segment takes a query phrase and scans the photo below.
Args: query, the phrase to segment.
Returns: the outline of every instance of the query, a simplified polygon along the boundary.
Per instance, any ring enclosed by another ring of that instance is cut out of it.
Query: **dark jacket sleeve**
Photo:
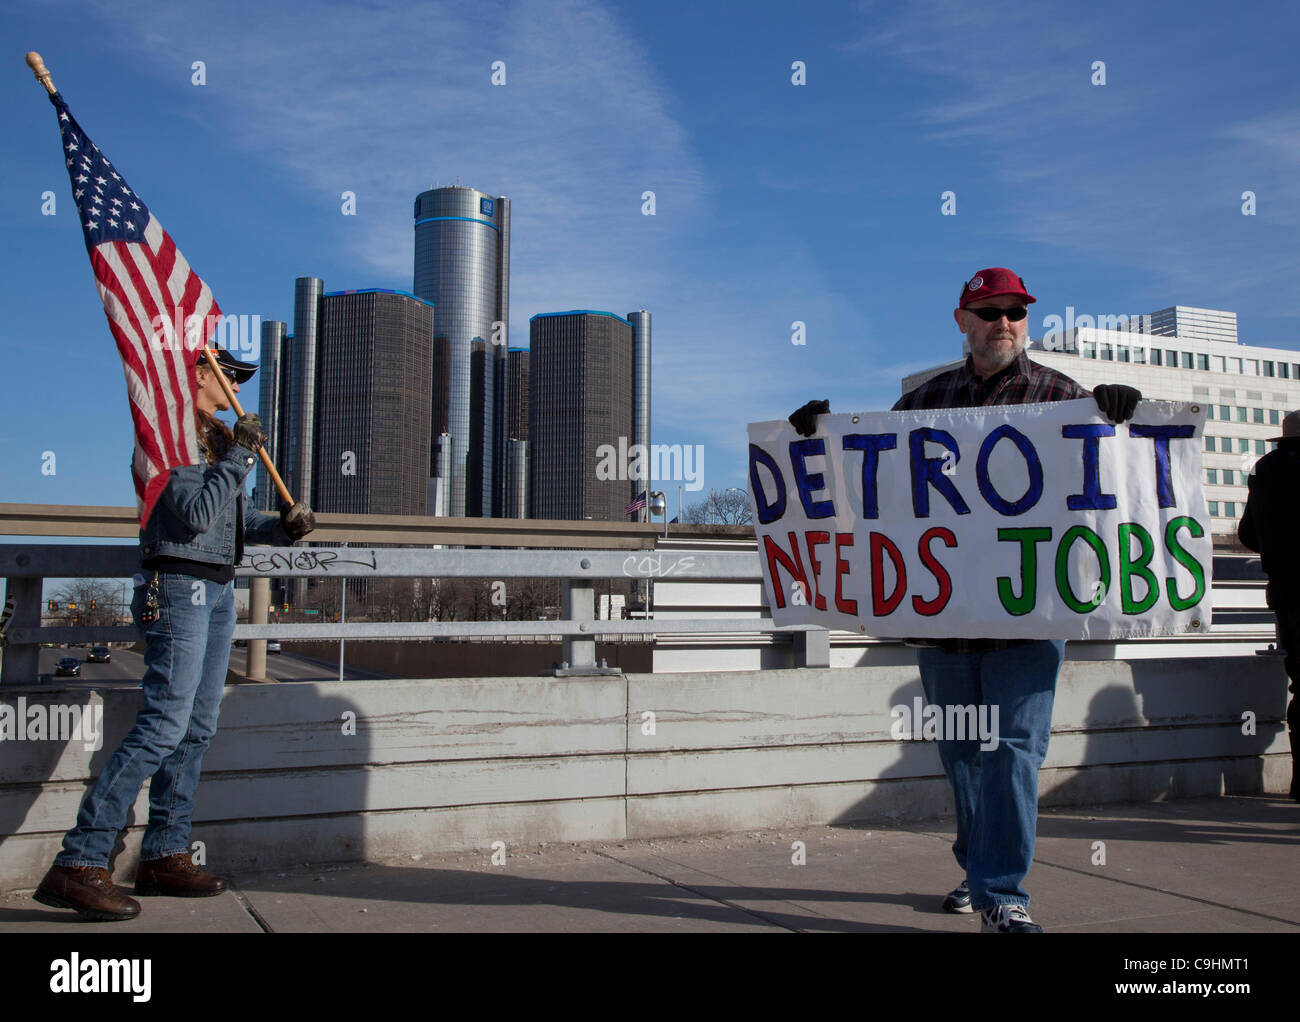
[[[1249,493],[1245,508],[1237,530],[1238,538],[1242,544],[1252,551],[1259,552],[1260,548],[1254,520],[1254,490],[1256,477],[1252,474],[1248,479],[1248,487]]]
[[[284,532],[279,514],[260,511],[252,507],[247,498],[244,503],[244,533],[246,545],[288,545],[292,542]]]

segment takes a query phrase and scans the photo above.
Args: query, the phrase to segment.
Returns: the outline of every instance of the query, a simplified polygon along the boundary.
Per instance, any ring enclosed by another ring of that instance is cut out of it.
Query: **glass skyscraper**
[[[321,279],[303,276],[295,282],[295,336],[286,336],[284,322],[263,322],[258,406],[268,435],[267,446],[295,500],[310,504],[317,511],[336,513],[426,515],[429,511],[431,349],[436,320],[433,304],[403,292],[375,289],[325,293]],[[277,510],[281,500],[263,467],[258,469],[257,500],[262,509]]]
[[[507,438],[505,408],[508,397],[505,364],[508,341],[510,200],[459,185],[423,191],[415,200],[414,295],[433,303],[437,311],[434,336],[430,476],[436,476],[439,463],[445,465],[448,515],[496,517],[502,514]],[[450,444],[449,457],[439,458],[442,443]]]
[[[427,515],[431,349],[437,314],[431,304],[404,293],[379,289],[325,293],[321,298],[317,352],[317,415],[314,456],[314,508],[321,511],[358,514]]]
[[[609,521],[626,521],[625,504],[647,483],[628,479],[626,457],[635,436],[634,363],[635,329],[628,320],[609,312],[578,310],[570,312],[537,314],[530,319],[528,490],[530,518]],[[600,465],[613,466],[614,472],[600,472]]]
[[[268,439],[265,446],[274,462],[288,446],[283,438],[285,431],[283,421],[286,404],[285,385],[288,375],[286,324],[280,321],[263,321],[261,325],[261,342],[258,379],[259,391],[259,413]],[[256,488],[257,506],[262,510],[277,512],[282,501],[264,464],[260,460],[257,467]]]

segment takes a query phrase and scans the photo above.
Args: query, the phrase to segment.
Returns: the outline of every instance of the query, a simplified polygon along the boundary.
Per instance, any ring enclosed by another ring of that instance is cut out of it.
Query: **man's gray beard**
[[[1016,344],[1013,349],[1004,360],[1000,359],[993,368],[988,371],[988,375],[992,375],[1003,370],[1016,361],[1020,354],[1026,348],[1028,339],[1026,337],[1026,346]],[[968,334],[966,342],[966,346],[969,352],[974,352],[974,345],[971,341]]]

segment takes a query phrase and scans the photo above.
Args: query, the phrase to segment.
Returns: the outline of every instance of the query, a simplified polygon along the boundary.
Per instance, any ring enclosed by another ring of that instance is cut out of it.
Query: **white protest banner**
[[[815,436],[801,438],[786,421],[749,425],[750,493],[768,603],[777,625],[810,624],[885,637],[948,638],[1109,638],[1209,632],[1212,546],[1200,466],[1205,409],[1197,403],[1142,401],[1130,423],[1114,424],[1102,418],[1092,398],[1042,404],[818,416]]]

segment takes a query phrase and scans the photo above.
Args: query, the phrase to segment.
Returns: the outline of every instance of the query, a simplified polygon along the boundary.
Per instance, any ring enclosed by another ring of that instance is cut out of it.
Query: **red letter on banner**
[[[815,547],[830,541],[829,533],[822,531],[815,531],[804,534],[809,556],[809,572],[811,576],[814,594],[813,604],[817,610],[825,610],[827,607],[825,599],[820,593],[818,579],[821,565],[816,556]]]
[[[849,563],[840,556],[841,546],[853,546],[854,534],[850,533],[837,533],[835,537],[836,567],[835,603],[838,611],[851,615],[857,615],[857,601],[842,597],[842,577],[848,573]]]
[[[787,553],[774,543],[770,536],[764,535],[764,546],[772,586],[777,609],[782,609],[786,606],[784,592],[776,568],[777,563],[784,567],[793,579],[801,583],[805,595],[809,592],[807,581],[796,536],[793,531],[788,534],[791,545],[791,553]]]
[[[914,595],[912,600],[915,611],[919,614],[927,616],[936,615],[944,609],[952,594],[952,585],[950,576],[946,570],[937,560],[930,549],[932,539],[941,538],[947,547],[954,548],[958,545],[953,533],[948,528],[934,527],[924,533],[918,543],[918,553],[923,563],[934,575],[939,584],[939,592],[934,600],[926,601]]]
[[[870,536],[870,555],[872,582],[873,614],[877,616],[887,616],[896,609],[906,592],[906,570],[901,553],[895,544],[883,534],[872,532]],[[882,552],[887,552],[892,562],[896,575],[894,592],[885,598],[883,591],[883,571]]]

